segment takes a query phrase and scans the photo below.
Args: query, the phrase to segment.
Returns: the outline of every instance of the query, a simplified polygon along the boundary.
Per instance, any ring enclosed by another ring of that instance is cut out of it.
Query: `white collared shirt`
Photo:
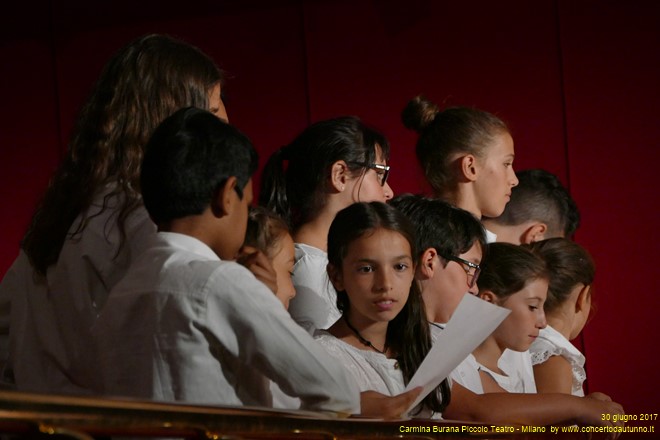
[[[235,262],[221,261],[209,247],[192,236],[173,233],[159,233],[111,294],[93,329],[102,389],[105,394],[204,404],[272,406],[269,377],[288,395],[300,397],[304,409],[359,413],[359,395],[356,386],[339,363],[335,361],[300,327],[293,321],[275,295],[248,270]]]

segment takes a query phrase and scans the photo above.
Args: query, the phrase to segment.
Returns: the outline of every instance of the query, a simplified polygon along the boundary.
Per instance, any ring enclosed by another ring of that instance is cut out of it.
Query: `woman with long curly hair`
[[[152,132],[161,121],[181,107],[194,106],[209,110],[222,119],[228,118],[221,98],[222,72],[209,57],[193,46],[168,36],[150,35],[136,39],[123,48],[108,62],[80,114],[65,157],[53,177],[34,215],[21,245],[21,252],[0,285],[0,309],[10,309],[9,316],[0,317],[0,322],[9,323],[9,352],[3,374],[4,383],[14,381],[18,390],[71,394],[87,394],[93,377],[86,366],[89,355],[89,329],[105,303],[109,291],[123,275],[146,238],[155,233],[156,229],[143,206],[140,193],[139,172],[144,148]]]

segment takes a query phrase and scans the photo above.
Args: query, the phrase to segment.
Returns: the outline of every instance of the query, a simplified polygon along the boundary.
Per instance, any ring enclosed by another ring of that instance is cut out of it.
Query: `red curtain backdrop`
[[[200,47],[228,72],[227,105],[230,121],[248,134],[260,152],[262,165],[271,152],[289,141],[311,121],[351,113],[385,132],[392,144],[391,183],[395,192],[421,192],[426,188],[414,155],[415,134],[403,128],[398,115],[407,101],[419,92],[441,104],[475,106],[495,113],[510,124],[515,142],[517,169],[542,167],[558,175],[571,191],[584,217],[575,239],[590,250],[598,265],[594,297],[598,310],[581,338],[587,355],[588,391],[603,391],[625,405],[628,414],[657,413],[660,407],[659,356],[655,347],[660,285],[654,276],[659,260],[655,249],[660,221],[655,168],[660,160],[660,129],[657,123],[660,69],[660,3],[649,1],[622,2],[611,0],[521,0],[456,2],[422,0],[396,1],[252,1],[192,0],[185,2],[119,0],[102,5],[79,0],[17,2],[0,19],[0,97],[0,201],[3,215],[0,224],[0,277],[12,263],[35,205],[63,153],[78,110],[107,59],[129,40],[147,33],[170,33]]]

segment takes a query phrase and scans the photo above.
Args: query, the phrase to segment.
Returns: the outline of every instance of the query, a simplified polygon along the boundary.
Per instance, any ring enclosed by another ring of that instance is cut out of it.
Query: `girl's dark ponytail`
[[[276,213],[291,227],[292,221],[292,216],[290,210],[290,205],[287,197],[286,182],[286,178],[284,164],[285,160],[288,160],[287,154],[288,150],[288,146],[284,146],[271,155],[264,168],[262,174],[262,180],[259,198],[259,205],[263,206]]]

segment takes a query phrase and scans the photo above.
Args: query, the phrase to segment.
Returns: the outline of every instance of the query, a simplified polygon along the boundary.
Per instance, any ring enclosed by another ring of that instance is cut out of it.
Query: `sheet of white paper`
[[[511,311],[480,299],[470,294],[466,294],[461,301],[446,326],[436,339],[432,347],[406,388],[406,391],[422,385],[423,390],[408,410],[408,413],[416,406],[434,389],[482,342],[497,328]]]

